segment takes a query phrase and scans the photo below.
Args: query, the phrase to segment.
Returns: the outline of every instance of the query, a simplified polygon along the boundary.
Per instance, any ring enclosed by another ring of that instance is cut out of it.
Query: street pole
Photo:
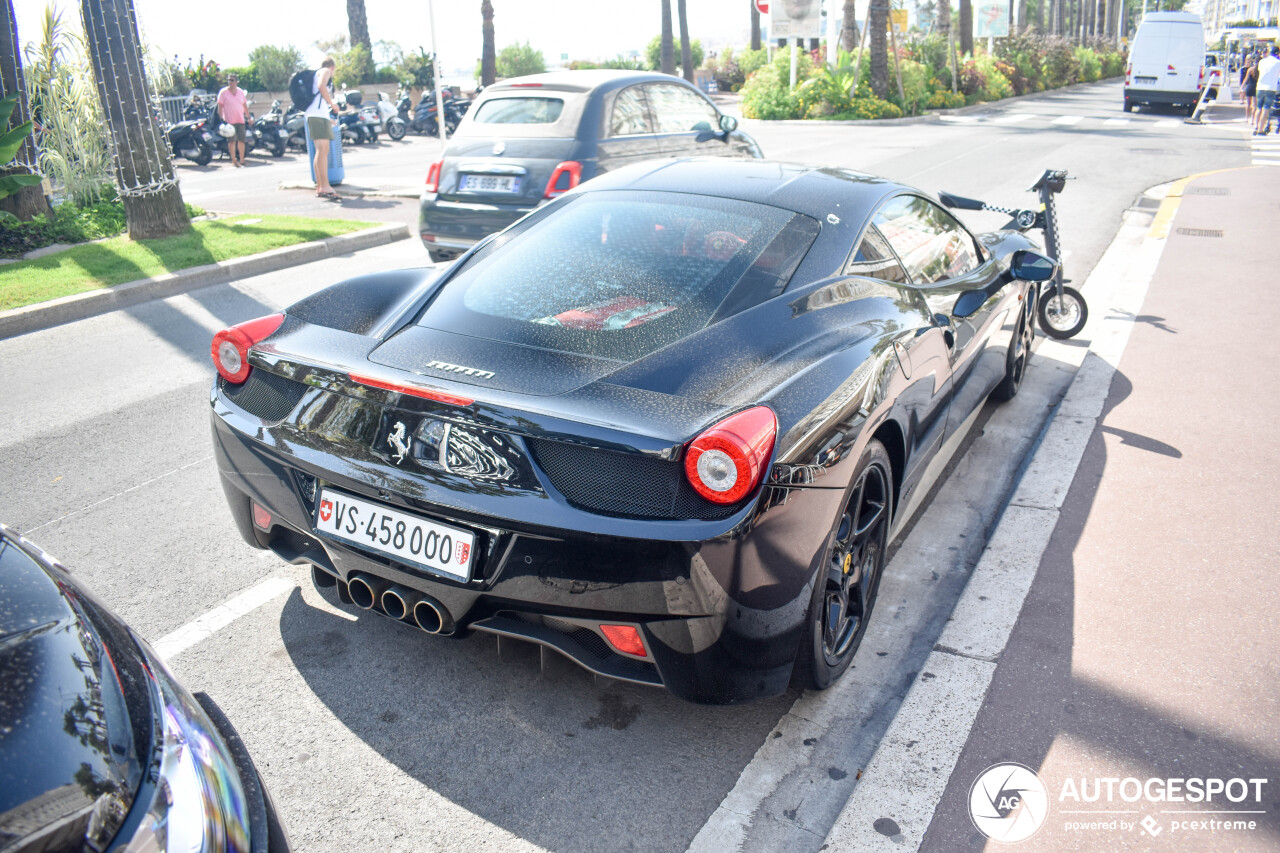
[[[791,44],[790,75],[790,89],[794,90],[797,79],[797,72],[798,52],[797,45],[800,39],[796,38],[790,40]]]
[[[441,91],[442,64],[439,57],[434,19],[434,0],[428,0],[429,20],[433,51],[433,74],[434,94],[437,110],[438,136],[442,143],[446,140],[446,124]]]

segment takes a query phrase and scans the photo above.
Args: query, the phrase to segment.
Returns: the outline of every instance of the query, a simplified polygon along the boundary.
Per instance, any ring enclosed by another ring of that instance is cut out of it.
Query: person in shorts
[[[335,59],[326,56],[314,77],[313,98],[305,112],[308,134],[315,148],[314,168],[316,179],[316,197],[331,201],[340,201],[340,197],[333,189],[328,180],[328,160],[334,124],[330,114],[340,112],[329,90],[335,67]]]
[[[1276,105],[1277,88],[1280,88],[1280,46],[1273,45],[1268,56],[1258,63],[1257,97],[1257,122],[1254,129],[1255,136],[1269,133],[1270,114]]]
[[[247,96],[244,90],[238,87],[238,76],[232,72],[228,77],[228,85],[221,89],[217,97],[218,110],[223,122],[231,124],[235,131],[235,135],[229,142],[228,147],[233,166],[239,167],[244,165],[246,132],[248,113]]]

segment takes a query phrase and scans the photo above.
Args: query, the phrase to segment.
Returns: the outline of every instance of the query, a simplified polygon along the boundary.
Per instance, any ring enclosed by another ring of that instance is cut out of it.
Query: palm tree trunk
[[[973,17],[972,0],[959,0],[959,18],[958,22],[961,54],[964,55],[973,53]]]
[[[751,50],[760,50],[762,46],[762,42],[760,13],[755,3],[755,0],[749,0],[751,11]]]
[[[660,0],[661,12],[661,38],[660,69],[661,73],[674,75],[675,71],[672,25],[671,5],[670,0]]]
[[[21,125],[30,119],[29,108],[19,52],[15,13],[12,0],[6,0],[0,7],[0,98],[18,93],[18,101],[11,115],[9,127]],[[0,209],[12,214],[21,220],[28,221],[36,215],[50,212],[41,186],[22,187],[16,192],[0,200]],[[36,162],[37,154],[33,136],[28,135],[19,149],[10,168],[0,171],[0,174],[31,173]],[[0,133],[7,129],[0,126]]]
[[[350,43],[353,47],[358,44],[364,45],[372,55],[372,46],[368,28],[365,0],[346,0],[349,27]]]
[[[493,19],[494,13],[491,0],[481,0],[482,28],[481,86],[488,86],[494,84],[496,77],[496,55]]]
[[[679,24],[681,51],[681,60],[682,76],[690,83],[694,83],[694,71],[692,59],[691,44],[688,28],[686,10],[686,0],[677,0],[677,12]]]
[[[952,30],[952,17],[950,0],[934,0],[936,9],[935,12],[936,16],[935,31],[944,36],[945,36]]]
[[[873,93],[879,98],[887,98],[889,93],[889,80],[887,46],[887,35],[889,0],[872,0],[867,25],[870,30],[870,83]]]
[[[856,18],[856,0],[844,0],[842,11],[842,22],[839,42],[841,47],[851,54],[857,49],[859,42],[859,33]]]
[[[86,43],[107,123],[118,191],[124,205],[130,238],[137,240],[170,236],[186,231],[190,225],[169,154],[150,103],[150,92],[139,48],[140,42],[132,0],[80,0]]]

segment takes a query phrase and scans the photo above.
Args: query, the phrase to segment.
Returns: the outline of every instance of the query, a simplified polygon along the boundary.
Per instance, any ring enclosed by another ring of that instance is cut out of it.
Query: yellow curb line
[[[1163,200],[1153,220],[1147,237],[1153,239],[1167,239],[1174,218],[1180,205],[1184,190],[1189,183],[1200,178],[1215,174],[1238,171],[1251,167],[1234,168],[1208,171],[1192,175],[1175,181]]]

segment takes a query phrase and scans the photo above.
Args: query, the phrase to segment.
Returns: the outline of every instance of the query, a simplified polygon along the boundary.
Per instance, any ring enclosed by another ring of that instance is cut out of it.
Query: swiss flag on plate
[[[322,520],[327,521],[331,518],[333,506],[331,500],[325,499],[321,502],[319,514]]]

